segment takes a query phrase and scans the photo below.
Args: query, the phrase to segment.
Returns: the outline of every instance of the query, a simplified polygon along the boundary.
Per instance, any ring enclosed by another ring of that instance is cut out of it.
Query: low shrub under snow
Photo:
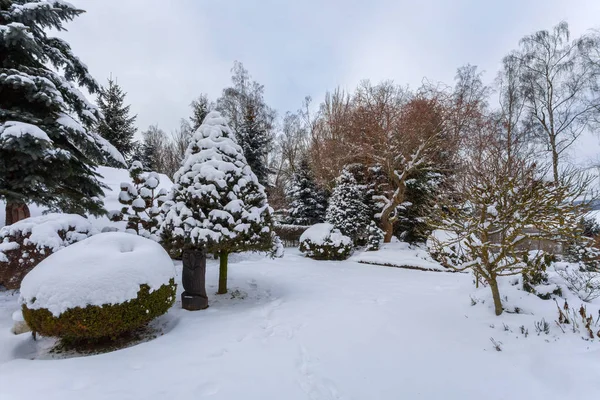
[[[28,218],[0,229],[0,284],[9,289],[15,289],[19,287],[24,276],[43,260],[52,254],[72,244],[87,238],[97,232],[88,219],[78,215],[69,214],[52,213],[40,216]]]
[[[330,223],[320,223],[312,226],[303,233],[300,238],[300,251],[306,254],[308,257],[320,260],[345,260],[350,256],[352,249],[352,239],[344,235]]]
[[[566,263],[562,262],[555,264],[555,271],[564,281],[565,286],[572,292],[578,296],[582,301],[587,302],[591,301],[600,297],[600,273],[592,271],[583,270],[577,263]]]
[[[109,232],[96,235],[54,254],[43,261],[25,277],[22,283],[20,300],[25,320],[33,332],[46,336],[53,336],[72,341],[95,341],[115,337],[142,327],[156,317],[165,313],[175,301],[174,266],[169,256],[157,242],[135,235],[118,232]]]

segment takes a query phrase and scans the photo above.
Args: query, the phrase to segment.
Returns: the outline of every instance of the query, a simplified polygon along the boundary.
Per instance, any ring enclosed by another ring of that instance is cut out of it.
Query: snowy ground
[[[430,271],[446,271],[448,270],[433,260],[424,247],[414,246],[404,242],[384,243],[378,251],[366,251],[352,257],[352,261],[356,261],[361,263],[401,268],[416,269]]]
[[[211,307],[206,311],[188,312],[181,310],[179,302],[159,323],[165,328],[164,335],[154,340],[115,352],[94,356],[52,360],[46,351],[51,342],[45,339],[34,343],[29,333],[16,336],[9,333],[12,312],[17,308],[17,296],[0,292],[0,398],[8,400],[25,399],[144,399],[207,398],[231,400],[296,399],[487,399],[588,399],[600,394],[600,343],[581,340],[580,335],[561,332],[553,325],[549,335],[535,333],[533,323],[543,316],[553,322],[556,307],[553,302],[511,293],[511,303],[535,309],[536,315],[506,314],[499,318],[494,317],[486,288],[474,294],[479,304],[472,306],[469,295],[474,289],[469,275],[418,271],[367,265],[352,261],[328,262],[305,259],[292,249],[285,257],[274,261],[256,256],[244,260],[234,256],[230,268],[230,288],[246,295],[243,299],[216,295],[217,265],[211,260],[208,272]],[[494,350],[490,337],[501,343],[502,352]],[[527,339],[518,331],[521,324],[530,331]]]

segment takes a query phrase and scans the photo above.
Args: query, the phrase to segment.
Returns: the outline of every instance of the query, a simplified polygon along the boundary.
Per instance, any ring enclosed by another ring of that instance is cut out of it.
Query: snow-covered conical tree
[[[101,199],[102,187],[94,170],[95,162],[104,159],[103,148],[113,148],[98,135],[86,129],[95,125],[101,115],[95,106],[89,103],[76,85],[84,86],[91,94],[97,91],[98,85],[88,72],[87,68],[72,52],[68,43],[61,39],[47,36],[46,29],[64,30],[63,24],[84,12],[63,1],[55,0],[0,0],[0,199],[6,201],[7,225],[28,215],[27,203],[36,203],[50,209],[80,214],[87,213],[97,215],[105,212]]]
[[[366,234],[370,219],[370,213],[367,207],[363,202],[363,197],[359,187],[354,177],[348,170],[344,169],[341,174],[336,180],[336,185],[330,198],[328,207],[326,213],[326,221],[332,224],[337,228],[345,235],[351,237],[355,244],[362,239],[366,239]]]
[[[288,196],[292,200],[290,206],[289,223],[295,225],[311,225],[323,222],[325,218],[325,214],[327,206],[327,200],[324,191],[318,187],[311,169],[309,162],[308,157],[304,156],[301,160],[298,168],[293,176],[291,188],[288,192]]]
[[[273,240],[271,213],[264,190],[245,160],[242,150],[233,137],[233,133],[220,113],[213,111],[208,114],[203,123],[195,133],[189,145],[181,167],[175,175],[172,193],[172,203],[163,223],[163,235],[172,240],[178,240],[183,249],[205,248],[209,252],[219,253],[220,261],[219,293],[225,293],[227,289],[227,261],[229,253],[252,250],[272,250]]]
[[[98,125],[98,133],[112,144],[123,156],[128,157],[132,154],[134,145],[133,138],[136,131],[135,122],[136,116],[130,116],[130,105],[124,105],[124,99],[126,94],[118,84],[111,78],[108,79],[108,85],[99,92],[97,99],[98,105],[104,117],[100,121]]]

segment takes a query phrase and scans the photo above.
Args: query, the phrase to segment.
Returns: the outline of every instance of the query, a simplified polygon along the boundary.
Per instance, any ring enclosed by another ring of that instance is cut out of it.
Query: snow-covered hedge
[[[309,257],[319,260],[345,260],[350,256],[352,249],[352,240],[348,237],[344,235],[330,223],[320,223],[312,226],[303,233],[300,238],[300,251],[304,253]]]
[[[174,266],[169,256],[157,242],[135,235],[118,232],[109,232],[96,235],[54,254],[43,261],[25,277],[22,283],[20,300],[25,320],[34,333],[62,338],[71,341],[95,341],[115,338],[120,335],[142,327],[158,316],[166,313],[175,300]]]
[[[282,241],[285,247],[295,247],[299,246],[299,241],[301,236],[310,226],[293,225],[285,224],[273,224],[273,230],[279,237]]]
[[[89,220],[80,215],[53,213],[37,217],[28,218],[0,229],[0,284],[9,289],[15,289],[19,287],[24,276],[43,260],[50,255],[74,243],[81,241],[98,232],[92,225]]]

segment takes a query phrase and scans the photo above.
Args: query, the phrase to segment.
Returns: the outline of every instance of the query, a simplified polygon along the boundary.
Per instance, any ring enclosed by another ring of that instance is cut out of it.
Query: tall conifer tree
[[[98,105],[104,117],[100,121],[98,125],[98,133],[112,144],[124,157],[129,158],[132,154],[134,147],[133,137],[137,129],[134,124],[137,116],[130,116],[130,105],[124,105],[125,93],[112,77],[108,79],[108,85],[99,91],[97,98]]]
[[[87,129],[97,124],[101,114],[76,87],[82,86],[92,93],[98,92],[98,86],[86,67],[73,53],[68,43],[61,39],[48,36],[46,29],[64,30],[63,24],[85,12],[65,2],[56,0],[0,0],[0,199],[6,201],[7,225],[28,216],[27,203],[36,203],[50,209],[76,213],[101,214],[105,212],[101,199],[102,186],[94,169],[96,161],[104,160],[103,148],[107,149],[107,143],[98,135]]]

